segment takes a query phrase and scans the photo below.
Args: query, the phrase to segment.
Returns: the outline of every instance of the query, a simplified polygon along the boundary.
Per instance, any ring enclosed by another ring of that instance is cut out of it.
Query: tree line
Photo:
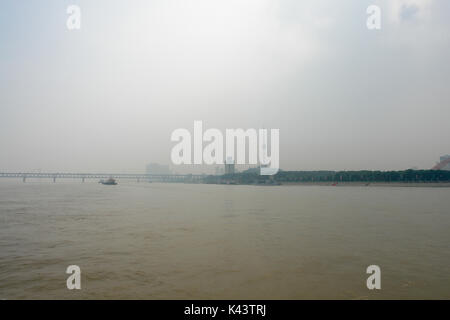
[[[368,183],[373,182],[450,182],[450,171],[440,170],[414,170],[410,169],[401,171],[371,171],[367,170],[355,171],[280,171],[274,176],[261,176],[257,170],[249,170],[238,173],[219,176],[208,176],[204,178],[204,183],[233,183],[244,184],[284,182],[329,182],[333,183],[346,182],[364,182]]]

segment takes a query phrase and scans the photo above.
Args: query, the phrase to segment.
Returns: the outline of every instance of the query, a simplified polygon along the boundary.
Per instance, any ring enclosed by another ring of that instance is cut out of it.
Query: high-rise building
[[[234,174],[235,172],[235,165],[234,161],[231,157],[227,157],[226,161],[225,162],[225,174]]]
[[[442,170],[450,170],[450,155],[446,154],[448,155],[441,156],[440,159],[440,163],[445,164],[441,169]]]
[[[440,162],[435,165],[432,169],[435,170],[449,170],[450,172],[450,155],[445,155],[440,157]]]

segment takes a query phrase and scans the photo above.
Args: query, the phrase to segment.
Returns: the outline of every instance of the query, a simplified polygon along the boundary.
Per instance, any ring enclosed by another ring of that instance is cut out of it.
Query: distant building
[[[168,165],[163,165],[156,163],[151,163],[146,166],[146,172],[147,174],[158,175],[163,175],[170,174],[172,173]]]
[[[225,174],[234,174],[235,172],[235,165],[234,160],[230,157],[228,157],[225,162]]]
[[[445,163],[445,166],[440,170],[450,170],[450,155],[446,154],[448,155],[441,156],[440,159],[440,163],[443,164]]]
[[[445,155],[440,157],[440,162],[433,167],[432,169],[435,170],[446,170],[450,171],[450,155]]]

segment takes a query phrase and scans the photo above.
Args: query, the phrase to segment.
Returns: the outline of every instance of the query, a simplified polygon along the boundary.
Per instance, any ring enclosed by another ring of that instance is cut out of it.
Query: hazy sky
[[[205,128],[280,128],[280,163],[282,169],[303,170],[328,169],[333,170],[431,168],[442,154],[450,153],[450,1],[446,0],[321,0],[302,1],[298,0],[143,0],[49,1],[2,0],[0,7],[0,171],[102,171],[142,172],[147,162],[170,163],[171,132],[179,127],[193,130],[193,120],[202,120]],[[371,4],[380,5],[382,12],[382,30],[368,30],[366,8]],[[69,31],[66,26],[67,6],[76,3],[81,9],[81,29]],[[191,171],[213,171],[213,168],[184,168]]]

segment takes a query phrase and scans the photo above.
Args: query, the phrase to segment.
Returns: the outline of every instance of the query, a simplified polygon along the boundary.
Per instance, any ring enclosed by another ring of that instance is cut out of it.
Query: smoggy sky
[[[152,161],[170,165],[170,152],[175,143],[170,141],[172,130],[185,127],[192,132],[194,120],[202,120],[205,128],[280,128],[280,165],[285,170],[334,170],[431,168],[442,154],[450,153],[450,0],[357,0],[347,1],[325,0],[221,0],[45,1],[3,0],[0,12],[0,171],[90,171],[143,172],[146,164]],[[67,8],[71,3],[81,7],[81,29],[69,31],[66,26]],[[368,30],[366,9],[371,3],[381,7],[381,30]],[[211,172],[215,168],[174,168],[181,172]]]

